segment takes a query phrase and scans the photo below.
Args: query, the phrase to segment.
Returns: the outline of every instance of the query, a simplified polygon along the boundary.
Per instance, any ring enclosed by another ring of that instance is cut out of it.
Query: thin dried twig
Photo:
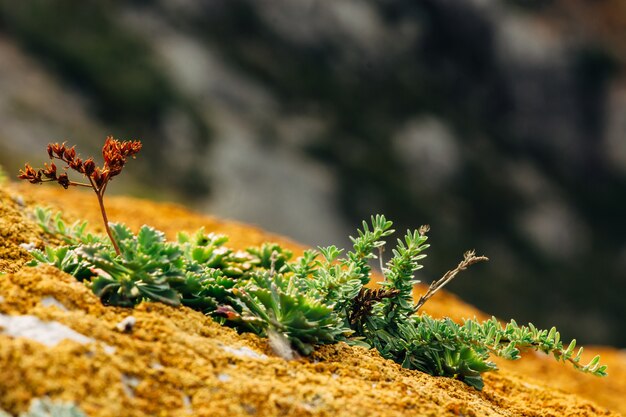
[[[379,266],[381,274],[385,274],[384,260],[383,258],[384,250],[384,246],[380,246],[381,247],[378,247],[379,256],[378,254],[379,262]]]
[[[456,277],[458,273],[477,263],[490,260],[484,256],[476,256],[474,250],[465,252],[464,258],[455,269],[447,271],[440,279],[431,283],[426,293],[420,297],[414,309],[414,313],[418,311],[423,306],[425,302]]]

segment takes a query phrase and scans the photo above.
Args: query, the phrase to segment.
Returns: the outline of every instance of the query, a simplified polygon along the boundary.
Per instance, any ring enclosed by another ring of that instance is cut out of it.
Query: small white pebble
[[[135,317],[131,315],[132,316],[128,316],[118,323],[117,322],[116,328],[118,331],[128,333],[132,331],[136,323],[136,319]]]
[[[20,195],[18,195],[13,197],[13,201],[19,206],[21,207],[25,207],[25,203],[23,197]]]
[[[274,329],[269,329],[267,333],[269,344],[273,351],[276,355],[281,357],[286,360],[293,360],[297,358],[297,354],[291,347],[291,345],[287,337],[283,333],[272,330]]]
[[[185,408],[186,412],[190,414],[193,413],[192,403],[191,402],[191,398],[187,395],[183,393],[182,396],[183,407]]]
[[[131,376],[124,374],[122,374],[121,379],[123,389],[126,394],[129,398],[134,398],[135,396],[134,391],[141,381],[136,377],[135,376]]]
[[[5,299],[4,297],[0,295],[0,303],[2,303],[6,300]]]
[[[32,251],[36,248],[36,244],[32,242],[28,242],[30,243],[23,243],[19,244],[20,247],[30,252],[31,251]]]
[[[36,316],[26,315],[15,316],[0,314],[0,332],[15,337],[23,337],[43,344],[50,347],[54,347],[63,340],[67,339],[75,341],[81,344],[86,344],[95,342],[95,340],[83,335],[60,323],[55,321],[43,321]]]
[[[149,367],[155,370],[163,370],[164,368],[165,367],[161,364],[157,362],[153,362],[149,365]]]
[[[106,344],[102,344],[103,349],[105,353],[109,355],[113,355],[116,351],[116,348],[113,346]]]
[[[41,304],[45,307],[56,307],[64,311],[65,311],[69,310],[64,305],[55,298],[51,296],[46,296],[41,299]]]
[[[227,382],[231,379],[230,375],[224,373],[220,373],[219,375],[218,373],[217,379],[222,382]]]
[[[229,353],[239,357],[245,357],[254,359],[258,359],[267,360],[268,358],[266,355],[258,353],[247,347],[242,347],[236,348],[228,346],[222,346],[222,349]]]

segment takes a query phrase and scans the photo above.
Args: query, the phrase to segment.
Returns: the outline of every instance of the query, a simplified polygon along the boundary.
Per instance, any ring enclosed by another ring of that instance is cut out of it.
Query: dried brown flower
[[[67,189],[71,185],[71,181],[70,181],[68,176],[66,173],[62,173],[64,174],[59,175],[57,180],[60,185],[64,187],[63,188]]]
[[[41,175],[40,171],[38,171],[33,168],[27,163],[26,163],[24,169],[19,171],[19,175],[18,178],[27,180],[32,183],[34,184],[42,182]]]
[[[108,177],[110,178],[119,174],[126,163],[126,159],[130,156],[134,158],[137,153],[141,150],[142,144],[138,141],[127,141],[119,142],[110,136],[108,136],[102,149],[102,153],[104,161],[104,165],[105,169],[108,169]]]
[[[91,187],[97,195],[106,230],[118,255],[120,254],[119,248],[112,235],[108,225],[108,221],[103,201],[105,191],[109,181],[115,176],[119,175],[126,163],[128,157],[134,158],[142,147],[141,141],[120,141],[108,135],[102,149],[104,163],[102,167],[97,167],[92,157],[84,161],[76,153],[75,146],[67,147],[65,143],[52,143],[47,145],[47,153],[50,159],[58,159],[65,163],[65,170],[71,169],[83,175],[88,179],[88,183],[83,183],[70,180],[66,172],[57,175],[57,166],[52,162],[44,165],[44,169],[35,169],[28,164],[19,173],[18,178],[26,180],[34,184],[55,181],[66,189],[72,186]]]
[[[394,297],[400,293],[400,291],[396,289],[387,289],[381,288],[375,289],[365,288],[361,288],[357,296],[353,300],[353,305],[349,319],[350,323],[353,325],[369,316],[375,303],[381,301],[386,298],[390,298]]]
[[[90,176],[92,175],[96,167],[95,163],[92,158],[88,158],[83,164],[84,171],[83,172],[85,175]]]

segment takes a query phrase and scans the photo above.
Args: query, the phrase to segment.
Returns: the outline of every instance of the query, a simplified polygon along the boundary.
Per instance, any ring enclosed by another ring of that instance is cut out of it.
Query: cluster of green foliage
[[[105,304],[130,307],[144,301],[155,301],[174,306],[184,305],[209,315],[221,323],[269,338],[278,353],[288,357],[297,352],[304,355],[310,354],[316,345],[343,342],[350,344],[376,348],[383,357],[391,359],[410,369],[416,369],[435,375],[457,378],[478,389],[483,387],[482,372],[496,370],[496,365],[488,359],[492,355],[518,360],[521,349],[530,348],[551,354],[558,360],[570,362],[579,370],[601,376],[605,374],[606,366],[600,365],[598,356],[585,366],[579,363],[581,350],[574,354],[575,341],[565,349],[555,328],[549,331],[518,325],[513,321],[503,326],[494,318],[482,324],[470,319],[460,325],[448,319],[434,319],[424,314],[416,314],[419,305],[413,302],[412,292],[416,271],[427,247],[426,229],[408,231],[403,240],[398,240],[391,259],[382,267],[384,278],[379,289],[366,289],[371,277],[371,262],[383,248],[386,238],[394,232],[384,216],[372,217],[371,227],[365,221],[356,238],[351,237],[353,249],[345,254],[334,246],[305,251],[302,256],[292,261],[292,253],[276,244],[267,244],[242,251],[235,251],[226,247],[227,237],[200,230],[194,234],[180,233],[175,241],[167,241],[163,233],[143,225],[136,235],[123,224],[111,224],[113,238],[117,241],[121,252],[118,256],[109,239],[86,232],[86,222],[66,225],[59,215],[38,207],[36,217],[43,230],[61,239],[66,245],[31,252],[34,258],[30,265],[51,264],[85,282]]]
[[[56,403],[47,398],[41,399],[34,399],[31,403],[29,410],[19,414],[19,417],[86,417],[86,415],[77,407],[73,404],[69,403]],[[0,417],[12,417],[11,415],[0,409]]]

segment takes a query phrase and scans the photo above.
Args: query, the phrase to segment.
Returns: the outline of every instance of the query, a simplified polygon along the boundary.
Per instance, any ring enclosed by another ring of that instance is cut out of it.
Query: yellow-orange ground
[[[33,315],[43,320],[57,321],[98,342],[85,345],[67,340],[51,348],[30,340],[0,334],[0,408],[16,413],[27,408],[31,398],[44,396],[76,402],[90,416],[307,416],[597,416],[615,416],[626,412],[622,398],[626,397],[626,354],[615,349],[591,347],[587,351],[599,352],[609,367],[609,377],[602,379],[581,374],[531,351],[520,361],[499,364],[503,370],[485,375],[485,389],[479,392],[455,380],[431,377],[416,371],[408,371],[370,351],[341,344],[320,347],[312,357],[289,361],[275,357],[264,341],[252,335],[240,335],[187,308],[174,308],[155,303],[144,303],[134,310],[102,306],[97,298],[83,285],[52,267],[23,267],[29,256],[19,243],[34,243],[41,247],[45,239],[30,216],[33,205],[46,205],[61,210],[66,220],[87,219],[94,231],[103,231],[95,198],[89,193],[23,184],[0,187],[0,271],[8,273],[0,277],[0,314]],[[110,220],[124,222],[134,229],[145,223],[162,230],[172,239],[179,230],[193,231],[203,226],[208,230],[229,235],[231,247],[243,248],[270,240],[280,243],[299,253],[303,247],[287,239],[266,233],[256,228],[192,213],[179,206],[119,197],[106,200]],[[487,316],[447,292],[435,296],[423,309],[434,316],[448,316],[456,319]],[[137,324],[131,333],[120,332],[115,325],[130,314],[136,318]],[[67,309],[42,305],[43,297],[53,297]],[[246,357],[253,352],[266,355],[259,358]]]

